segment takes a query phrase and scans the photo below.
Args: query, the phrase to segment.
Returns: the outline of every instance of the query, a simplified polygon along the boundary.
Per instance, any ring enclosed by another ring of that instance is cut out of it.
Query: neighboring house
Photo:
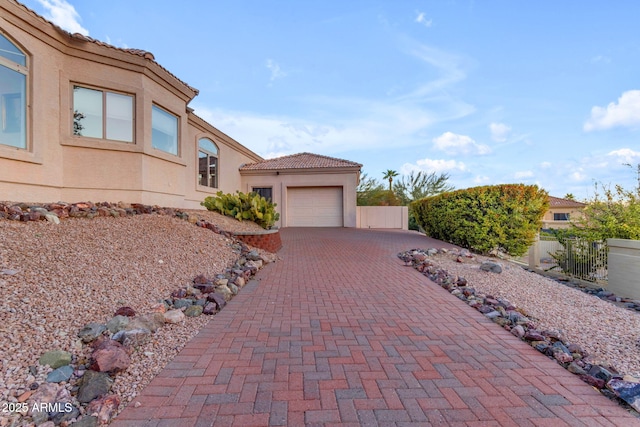
[[[586,205],[586,204],[572,200],[565,199],[549,196],[549,209],[542,218],[542,229],[554,229],[567,228],[570,226],[571,222],[577,220],[582,215],[582,211]]]
[[[14,0],[0,0],[0,199],[31,202],[70,201],[119,201],[185,208],[201,208],[200,202],[219,191],[227,192],[246,191],[256,188],[271,188],[281,216],[280,226],[325,225],[355,226],[356,188],[361,164],[306,153],[273,160],[265,160],[193,113],[188,105],[198,92],[157,63],[150,52],[115,47],[79,34],[68,33]],[[324,200],[331,206],[319,208],[308,197]],[[285,166],[272,171],[266,166],[278,161]],[[341,204],[342,216],[337,213],[338,200]]]

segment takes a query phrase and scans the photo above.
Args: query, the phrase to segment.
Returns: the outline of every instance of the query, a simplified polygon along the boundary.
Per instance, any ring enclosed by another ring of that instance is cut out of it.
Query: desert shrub
[[[247,194],[238,191],[234,194],[229,193],[224,194],[220,191],[216,193],[216,197],[209,196],[200,204],[209,210],[219,212],[224,215],[236,218],[241,221],[244,220],[252,221],[266,229],[271,228],[279,218],[279,215],[274,208],[278,205],[253,192]]]
[[[424,229],[426,234],[434,238],[452,243],[479,253],[486,254],[496,249],[503,250],[513,256],[522,256],[532,243],[541,226],[541,220],[549,205],[547,192],[535,186],[528,186],[520,184],[504,184],[506,185],[485,186],[445,193],[412,202],[410,207],[419,225]]]

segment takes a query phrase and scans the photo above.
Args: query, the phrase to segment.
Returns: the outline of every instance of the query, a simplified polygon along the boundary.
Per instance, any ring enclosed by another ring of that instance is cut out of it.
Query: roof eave
[[[240,169],[241,175],[271,175],[279,173],[280,174],[294,175],[305,174],[329,174],[352,173],[357,173],[361,171],[361,166],[351,166],[349,167],[334,167],[312,168],[281,168],[259,169]]]

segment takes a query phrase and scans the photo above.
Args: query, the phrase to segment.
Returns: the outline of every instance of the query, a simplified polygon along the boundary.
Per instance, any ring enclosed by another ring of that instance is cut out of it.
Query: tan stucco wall
[[[396,229],[408,230],[408,206],[357,206],[356,210],[357,214],[357,228]]]
[[[359,171],[346,171],[331,173],[324,171],[280,171],[279,175],[274,172],[266,172],[262,174],[253,174],[242,173],[242,187],[244,192],[249,192],[254,187],[273,187],[273,201],[277,204],[276,211],[280,213],[280,219],[275,226],[282,227],[287,227],[287,190],[292,187],[317,187],[321,186],[342,187],[343,191],[343,221],[344,227],[356,227],[357,220],[356,211],[356,190]]]
[[[98,201],[125,201],[176,207],[200,208],[200,201],[219,190],[199,186],[197,182],[197,140],[203,136],[214,140],[219,147],[220,190],[230,193],[240,188],[241,180],[238,169],[242,164],[262,160],[259,156],[188,111],[187,105],[197,92],[160,67],[150,56],[144,57],[89,41],[72,38],[11,1],[0,0],[0,31],[28,54],[28,148],[24,150],[0,145],[0,199],[36,202],[93,200]],[[72,135],[73,84],[134,95],[134,143],[127,143]],[[179,151],[177,156],[153,148],[151,138],[151,113],[153,103],[177,116],[179,121]]]
[[[607,289],[620,296],[635,299],[640,299],[640,241],[636,240],[618,239],[608,239],[607,244],[609,249],[608,260],[608,284]]]
[[[573,207],[552,207],[547,211],[543,217],[542,222],[543,223],[542,228],[560,229],[565,228],[569,228],[572,223],[579,219],[582,215],[582,209],[577,208]],[[554,213],[569,213],[570,217],[570,221],[554,221]]]

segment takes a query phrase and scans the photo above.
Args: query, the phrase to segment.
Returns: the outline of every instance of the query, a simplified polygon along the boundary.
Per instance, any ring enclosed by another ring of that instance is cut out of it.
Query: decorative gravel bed
[[[630,301],[621,306],[615,304],[624,299],[602,290],[595,293],[585,289],[579,290],[529,271],[509,262],[502,262],[474,255],[465,249],[414,249],[398,253],[398,257],[430,279],[516,336],[529,343],[540,352],[548,356],[608,397],[627,405],[635,416],[640,416],[640,356],[637,351],[640,320],[636,310],[640,301]]]
[[[79,342],[77,332],[90,322],[106,322],[119,307],[130,306],[140,313],[151,312],[158,302],[168,297],[174,289],[193,284],[194,277],[201,274],[210,278],[222,272],[239,257],[239,246],[225,236],[194,225],[193,215],[217,225],[227,231],[250,231],[262,228],[253,223],[240,222],[209,211],[191,211],[190,222],[172,216],[148,214],[116,218],[99,216],[92,219],[68,218],[57,224],[42,220],[25,222],[0,220],[0,403],[15,402],[35,383],[43,384],[51,369],[37,364],[42,353],[51,350],[64,350],[73,354],[74,362],[88,358],[90,349]],[[155,333],[151,341],[136,349],[131,356],[132,363],[126,371],[116,376],[111,390],[122,398],[121,410],[143,388],[212,317],[190,317],[178,324],[166,324]],[[0,425],[22,425],[20,414],[4,411],[0,416]],[[69,391],[73,384],[65,384]]]
[[[597,364],[614,366],[619,372],[640,378],[640,352],[638,347],[640,335],[640,314],[617,306],[609,302],[559,283],[554,280],[526,270],[519,266],[508,262],[501,262],[503,269],[501,274],[493,274],[479,269],[480,262],[489,258],[477,257],[477,262],[456,262],[456,257],[439,254],[434,257],[434,262],[451,274],[464,277],[471,286],[482,293],[506,299],[535,319],[539,329],[557,331],[569,342],[577,344],[589,352],[591,360]]]

